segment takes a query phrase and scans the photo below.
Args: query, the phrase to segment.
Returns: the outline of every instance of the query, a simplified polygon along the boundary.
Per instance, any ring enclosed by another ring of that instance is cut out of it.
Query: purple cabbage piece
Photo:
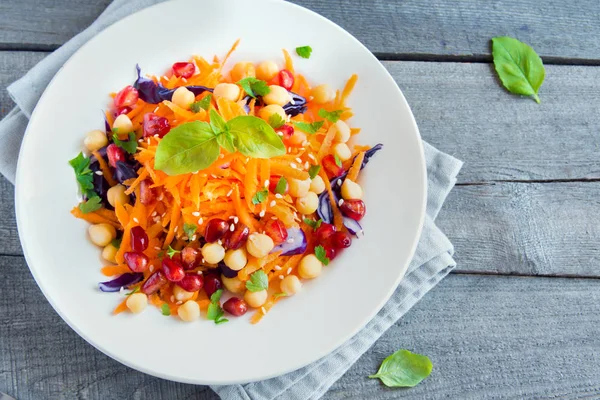
[[[168,89],[161,85],[156,83],[152,80],[141,76],[141,70],[138,64],[136,67],[138,77],[133,86],[138,90],[139,98],[148,103],[157,104],[165,100],[170,101],[174,92],[177,89]],[[206,91],[212,92],[214,89],[203,86],[197,86],[191,85],[185,87],[196,95],[196,96]]]
[[[283,108],[286,113],[292,117],[302,113],[306,112],[307,107],[306,106],[306,98],[295,93],[289,92],[292,98],[293,102],[290,102],[284,105]]]
[[[109,123],[106,117],[106,115],[104,112],[103,115],[105,126],[105,134],[106,132],[107,136],[111,136],[108,134],[112,131]]]
[[[98,285],[99,289],[104,292],[116,292],[120,291],[122,287],[127,287],[139,282],[143,279],[143,273],[126,273],[112,280],[104,282],[100,282]]]
[[[113,209],[108,202],[107,197],[107,192],[109,188],[109,184],[103,175],[96,174],[96,172],[100,170],[99,164],[95,156],[91,154],[90,159],[90,170],[94,172],[93,177],[94,192],[100,196],[102,200],[104,207],[111,210]],[[99,148],[98,152],[102,157],[106,157],[106,147],[104,147],[100,149]]]
[[[227,278],[233,278],[237,276],[238,275],[238,271],[236,271],[230,268],[223,262],[219,262],[218,266],[218,270],[219,270],[221,274]]]
[[[116,165],[115,176],[116,180],[120,183],[123,184],[126,180],[130,179],[134,179],[138,176],[135,169],[130,165],[125,162],[121,161],[117,161]]]
[[[357,237],[362,234],[363,230],[360,224],[356,221],[348,217],[343,217],[343,223],[350,233],[355,235]]]
[[[305,235],[302,229],[294,227],[287,229],[288,236],[286,241],[278,245],[273,248],[272,253],[275,252],[282,251],[281,255],[288,256],[302,254],[306,251],[307,245],[307,240]]]

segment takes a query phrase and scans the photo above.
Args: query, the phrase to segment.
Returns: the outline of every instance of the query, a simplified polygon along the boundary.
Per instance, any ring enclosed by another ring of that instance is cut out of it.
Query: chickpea
[[[274,114],[279,114],[285,121],[287,118],[287,116],[284,110],[280,105],[272,104],[264,107],[259,110],[259,117],[266,121],[268,121],[270,117]]]
[[[363,193],[361,186],[357,183],[356,183],[349,179],[345,179],[342,185],[341,190],[341,194],[344,200],[358,199],[362,199]]]
[[[289,194],[294,197],[303,197],[309,192],[310,188],[311,182],[310,178],[305,180],[300,180],[291,178],[288,180],[289,188]]]
[[[289,296],[296,294],[301,288],[302,284],[297,276],[293,275],[288,275],[282,280],[280,284],[280,288],[282,292]]]
[[[111,243],[116,237],[116,231],[114,227],[106,223],[102,223],[98,224],[92,225],[88,227],[88,233],[92,242],[98,246],[104,247]]]
[[[344,143],[337,143],[332,146],[332,151],[334,155],[337,155],[342,162],[346,161],[350,159],[352,155],[352,153],[349,147]]]
[[[236,82],[242,79],[249,77],[255,77],[256,73],[255,68],[253,64],[249,62],[238,62],[232,67],[230,74],[232,81]]]
[[[148,302],[147,295],[140,292],[129,295],[126,301],[126,306],[131,312],[136,314],[142,312],[147,306]]]
[[[220,98],[224,98],[231,101],[236,101],[239,97],[240,93],[240,89],[238,85],[229,83],[218,83],[214,89],[213,94],[215,99]]]
[[[174,285],[173,290],[173,295],[176,301],[186,301],[192,298],[194,294],[193,292],[189,292],[185,290],[178,285]]]
[[[98,150],[103,147],[104,147],[108,144],[108,140],[106,135],[104,131],[98,130],[94,130],[89,132],[86,136],[84,140],[84,144],[89,151],[92,152]]]
[[[327,84],[322,84],[313,88],[312,91],[313,101],[319,104],[323,104],[332,101],[335,97],[335,91]]]
[[[196,302],[192,300],[188,300],[178,308],[177,312],[179,317],[184,321],[189,322],[199,319],[200,315],[200,307]]]
[[[298,211],[302,214],[307,215],[314,213],[317,209],[319,204],[319,200],[317,194],[311,191],[310,191],[304,196],[296,199],[296,207]]]
[[[336,129],[336,135],[334,139],[334,141],[342,143],[346,143],[350,138],[351,134],[350,128],[344,121],[340,120],[339,120],[331,127],[335,129]]]
[[[241,281],[238,277],[228,278],[222,275],[221,278],[222,282],[226,289],[235,294],[239,294],[243,293],[246,287],[245,286],[245,282]]]
[[[249,235],[246,244],[246,248],[249,254],[257,258],[261,258],[269,254],[274,247],[274,242],[268,235],[259,233],[253,233]]]
[[[112,244],[108,244],[103,250],[102,252],[102,256],[105,260],[116,264],[116,255],[118,251],[118,249],[114,246]]]
[[[262,97],[265,103],[269,105],[274,104],[283,106],[291,101],[291,97],[288,91],[284,88],[278,85],[269,85],[270,92]]]
[[[211,243],[207,243],[203,246],[201,250],[202,256],[207,263],[212,264],[217,264],[222,261],[225,255],[225,250],[222,245],[218,244],[218,242]]]
[[[117,117],[113,123],[113,127],[112,128],[116,133],[119,138],[123,140],[128,138],[128,134],[133,131],[133,125],[129,117],[125,114],[122,114]]]
[[[232,250],[234,249],[227,250],[224,257],[224,263],[231,269],[237,271],[241,270],[247,263],[247,258],[245,249],[243,247],[238,249]]]
[[[317,175],[316,177],[311,180],[310,188],[310,192],[311,191],[317,194],[321,194],[325,189],[325,184],[321,176]]]
[[[244,299],[249,306],[254,308],[258,308],[265,304],[267,300],[268,296],[267,290],[263,290],[255,292],[250,292],[252,291],[247,290],[244,296]]]
[[[126,187],[120,184],[118,184],[108,189],[107,193],[107,197],[108,201],[111,206],[115,207],[118,202],[123,205],[129,203],[130,197],[125,193]]]
[[[256,69],[256,77],[261,80],[268,81],[275,77],[279,73],[279,68],[275,62],[271,61],[264,61],[259,63]]]
[[[314,254],[309,254],[304,256],[300,262],[298,268],[298,272],[300,276],[305,279],[310,279],[318,277],[322,271],[322,263],[317,258]]]
[[[179,87],[173,92],[171,101],[178,106],[186,110],[190,110],[190,105],[195,101],[195,97],[194,93],[189,90],[185,87]]]

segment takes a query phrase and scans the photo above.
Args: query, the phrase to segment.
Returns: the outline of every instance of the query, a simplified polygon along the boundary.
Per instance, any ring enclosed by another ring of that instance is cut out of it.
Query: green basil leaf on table
[[[532,96],[537,103],[540,103],[538,92],[545,78],[545,69],[542,60],[532,48],[526,44],[514,38],[504,36],[492,38],[492,52],[495,69],[504,87],[512,93],[521,95]]]
[[[387,387],[414,387],[424,379],[429,376],[432,370],[433,366],[430,360],[427,356],[416,354],[402,348],[384,359],[378,371],[375,375],[370,375],[369,378],[379,378]]]
[[[234,139],[235,146],[239,152],[246,156],[256,158],[269,158],[279,156],[286,153],[285,147],[280,137],[278,136],[270,125],[261,119],[253,116],[238,116],[227,122],[227,126]]]

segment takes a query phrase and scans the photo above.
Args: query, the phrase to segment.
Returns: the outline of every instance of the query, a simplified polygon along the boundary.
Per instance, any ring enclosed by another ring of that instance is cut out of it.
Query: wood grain
[[[553,61],[568,62],[571,58],[583,62],[599,63],[600,58],[600,43],[595,39],[599,34],[600,27],[597,22],[600,18],[596,0],[581,0],[574,3],[557,0],[538,1],[534,0],[510,0],[501,2],[494,0],[466,0],[458,2],[443,0],[408,1],[394,0],[357,1],[347,0],[322,1],[316,0],[297,0],[293,2],[308,8],[330,19],[347,30],[362,42],[372,51],[386,57],[402,57],[410,59],[433,59],[451,56],[463,56],[484,59],[490,55],[489,41],[493,36],[509,35],[530,43],[542,55]],[[12,48],[46,50],[55,48],[89,25],[109,4],[109,0],[4,0],[0,5],[0,47],[7,50]]]

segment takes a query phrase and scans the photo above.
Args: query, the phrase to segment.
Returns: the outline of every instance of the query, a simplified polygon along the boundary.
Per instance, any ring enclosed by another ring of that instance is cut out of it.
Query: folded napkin
[[[301,369],[276,378],[243,385],[217,386],[211,387],[224,399],[254,399],[258,400],[277,399],[319,399],[335,381],[344,374],[359,357],[392,325],[401,317],[426,293],[454,268],[453,246],[436,226],[434,221],[447,195],[455,183],[462,162],[424,143],[428,177],[427,213],[423,230],[415,255],[404,278],[390,300],[365,328],[344,344],[327,356]],[[39,63],[23,77],[9,86],[8,91],[17,105],[0,123],[0,172],[14,184],[18,152],[28,120],[37,102],[48,83],[70,56],[82,45],[107,26],[132,13],[163,0],[114,0],[92,25]]]

